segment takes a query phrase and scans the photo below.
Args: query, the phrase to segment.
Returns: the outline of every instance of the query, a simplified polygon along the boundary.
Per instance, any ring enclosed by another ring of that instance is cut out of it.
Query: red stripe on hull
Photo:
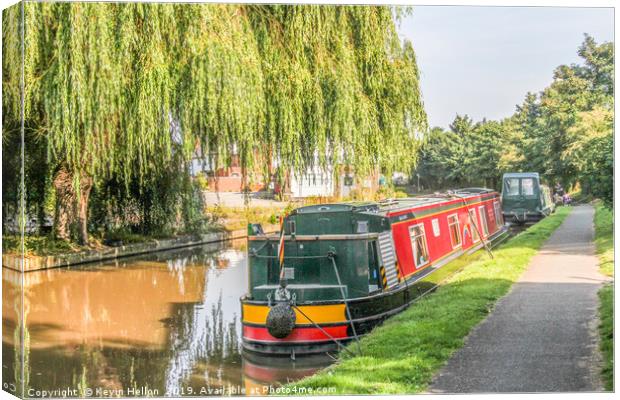
[[[299,327],[294,329],[290,335],[283,339],[279,339],[275,338],[268,332],[267,328],[250,326],[243,326],[243,338],[247,340],[263,341],[288,343],[291,342],[310,342],[331,340],[329,336],[325,335],[322,331],[314,327]],[[334,338],[339,339],[344,339],[348,337],[347,332],[348,325],[344,325],[340,326],[336,326],[322,327],[322,329]]]

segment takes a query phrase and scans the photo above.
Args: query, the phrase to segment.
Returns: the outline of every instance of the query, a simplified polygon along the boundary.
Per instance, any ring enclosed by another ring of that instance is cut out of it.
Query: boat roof
[[[295,210],[294,213],[305,214],[321,212],[340,212],[344,211],[359,212],[367,212],[375,214],[383,215],[404,210],[441,203],[462,198],[467,198],[495,192],[491,189],[473,187],[453,190],[444,192],[405,198],[392,199],[388,199],[377,202],[370,202],[366,201],[320,204],[301,207]]]
[[[537,172],[521,172],[519,173],[506,173],[502,176],[505,178],[515,178],[528,177],[539,178],[539,173]]]

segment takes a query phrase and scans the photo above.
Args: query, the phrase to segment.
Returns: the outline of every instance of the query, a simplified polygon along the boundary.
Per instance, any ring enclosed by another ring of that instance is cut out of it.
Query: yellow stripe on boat
[[[342,323],[347,322],[345,314],[345,308],[344,304],[332,304],[328,305],[304,306],[297,306],[313,321],[318,324]],[[243,304],[243,322],[245,323],[265,325],[268,313],[270,308],[267,306],[248,304]],[[296,314],[296,324],[312,324],[312,322],[302,315],[299,311],[295,310]]]

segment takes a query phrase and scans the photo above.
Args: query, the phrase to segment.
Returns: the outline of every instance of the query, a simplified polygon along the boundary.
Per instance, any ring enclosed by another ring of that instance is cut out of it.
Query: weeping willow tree
[[[137,188],[136,195],[157,190],[158,178],[165,172],[188,178],[187,162],[199,148],[219,166],[229,165],[233,152],[238,154],[244,171],[278,158],[280,165],[300,172],[317,162],[324,167],[337,164],[353,165],[361,174],[379,167],[388,172],[398,168],[409,168],[414,162],[420,134],[426,130],[426,117],[421,99],[415,54],[410,43],[400,43],[394,21],[400,11],[386,7],[225,5],[120,3],[40,3],[25,3],[23,17],[18,7],[10,11],[15,20],[24,19],[24,114],[29,127],[45,143],[47,172],[55,197],[54,231],[58,237],[87,242],[88,205],[91,191],[114,179],[127,189]],[[15,29],[2,29],[5,41],[3,87],[5,113],[11,122],[19,120],[21,56]],[[181,189],[178,197],[189,196],[186,189]]]

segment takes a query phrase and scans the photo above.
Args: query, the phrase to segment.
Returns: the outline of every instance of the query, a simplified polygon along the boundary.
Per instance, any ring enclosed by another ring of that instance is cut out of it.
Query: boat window
[[[419,225],[414,225],[409,228],[410,233],[410,237],[412,246],[414,259],[416,268],[418,268],[428,263],[429,262],[429,258],[425,232],[423,224],[417,224]]]
[[[433,233],[435,237],[439,237],[440,235],[440,231],[439,220],[436,218],[432,220],[432,223]]]
[[[500,205],[500,203],[496,201],[495,203],[494,201],[494,208],[496,225],[501,226],[499,225],[503,225],[502,215]]]
[[[359,233],[357,234],[368,233],[368,221],[357,221],[357,227],[356,232]]]
[[[506,195],[511,196],[518,196],[519,194],[519,179],[517,178],[509,178],[504,181],[504,187],[505,185],[504,191]]]
[[[531,178],[525,178],[521,180],[521,194],[525,196],[533,196],[534,194],[534,180]]]
[[[452,215],[448,216],[448,221],[450,236],[452,248],[455,248],[461,245],[461,238],[459,222],[457,214]]]
[[[488,237],[489,233],[486,210],[486,206],[481,206],[480,205],[479,210],[481,221],[481,226],[480,228],[483,233],[484,237]]]
[[[381,279],[379,271],[379,266],[377,250],[375,241],[370,241],[372,242],[368,242],[368,249],[369,271],[369,294],[381,288]]]
[[[469,209],[470,228],[474,243],[478,242],[480,239],[478,231],[480,228],[477,220],[476,217],[475,209]]]

